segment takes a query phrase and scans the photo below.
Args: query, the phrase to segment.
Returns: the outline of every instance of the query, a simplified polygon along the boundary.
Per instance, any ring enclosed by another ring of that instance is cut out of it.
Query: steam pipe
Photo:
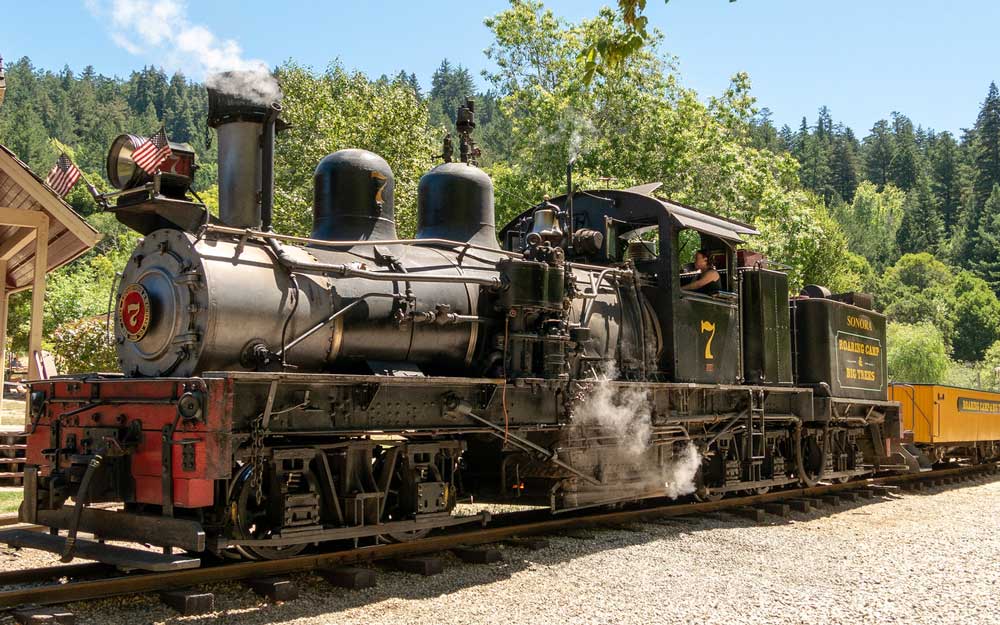
[[[403,244],[428,246],[455,247],[483,251],[515,258],[523,258],[523,253],[510,251],[464,242],[438,238],[418,239],[387,239],[339,241],[279,234],[212,224],[207,224],[200,229],[200,233],[211,233],[226,234],[244,237],[271,238],[281,241],[329,247],[340,247],[373,246]],[[604,268],[595,266],[598,270]]]
[[[567,165],[567,201],[568,223],[566,231],[567,233],[567,259],[572,257],[574,237],[574,220],[573,197],[573,191],[572,174],[574,165],[578,156],[573,156],[569,161]]]
[[[272,221],[274,190],[274,154],[276,127],[276,122],[282,110],[281,105],[276,102],[271,104],[266,117],[262,133],[261,162],[261,229],[266,232],[271,230]]]
[[[334,264],[296,260],[290,257],[272,237],[268,237],[267,242],[280,263],[289,272],[319,273],[324,274],[329,273],[344,277],[354,277],[380,281],[476,284],[493,288],[499,288],[503,287],[503,281],[498,277],[486,277],[480,278],[469,276],[445,274],[418,274],[374,271],[356,268],[348,264]]]

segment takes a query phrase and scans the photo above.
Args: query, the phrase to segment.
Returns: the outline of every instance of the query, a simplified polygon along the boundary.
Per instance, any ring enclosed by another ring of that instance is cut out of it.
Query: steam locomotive
[[[512,501],[549,507],[553,513],[687,494],[701,499],[827,480],[840,481],[912,463],[900,445],[899,404],[887,399],[884,319],[862,293],[834,295],[816,286],[790,299],[787,275],[758,255],[737,248],[753,227],[652,196],[657,184],[618,190],[576,190],[569,164],[566,195],[543,200],[496,231],[492,181],[477,165],[472,101],[459,108],[457,129],[461,157],[453,162],[450,137],[445,141],[444,160],[419,180],[416,238],[398,239],[394,217],[394,175],[384,159],[366,150],[340,150],[320,160],[315,172],[312,236],[285,236],[271,230],[274,137],[282,127],[280,106],[210,88],[208,122],[218,133],[219,216],[212,216],[189,188],[196,164],[190,147],[174,143],[172,161],[151,177],[129,159],[139,140],[127,134],[117,140],[108,159],[109,177],[121,189],[107,198],[119,220],[144,235],[123,272],[115,318],[115,337],[121,373],[66,376],[32,383],[23,520],[54,529],[30,540],[69,559],[77,553],[151,570],[196,565],[171,551],[256,559],[286,558],[320,542],[415,539],[441,527],[489,521],[488,513],[455,515],[458,501]],[[720,276],[721,290],[713,296],[681,289],[685,260],[696,247],[708,251]],[[164,547],[164,554],[125,557],[77,538],[79,533]]]

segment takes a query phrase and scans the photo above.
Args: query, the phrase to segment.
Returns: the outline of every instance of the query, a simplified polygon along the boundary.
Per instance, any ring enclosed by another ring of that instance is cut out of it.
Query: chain
[[[251,437],[250,460],[251,467],[250,486],[255,489],[256,505],[261,505],[263,498],[264,445],[265,430],[263,426],[263,413],[253,421],[251,428]]]

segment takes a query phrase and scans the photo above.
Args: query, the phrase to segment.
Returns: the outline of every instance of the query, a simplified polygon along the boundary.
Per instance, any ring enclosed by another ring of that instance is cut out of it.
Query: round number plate
[[[146,333],[150,322],[150,302],[146,291],[140,284],[131,284],[125,289],[120,300],[119,311],[119,318],[128,340],[135,342],[141,340]]]

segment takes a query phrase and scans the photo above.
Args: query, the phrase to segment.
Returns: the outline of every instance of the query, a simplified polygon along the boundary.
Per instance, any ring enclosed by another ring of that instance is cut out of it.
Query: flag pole
[[[84,182],[89,192],[99,207],[105,210],[109,210],[109,205],[105,197],[101,194],[90,180],[82,168],[78,167],[76,168],[80,171],[80,175]],[[67,155],[71,162],[76,165],[72,160],[72,158]]]

